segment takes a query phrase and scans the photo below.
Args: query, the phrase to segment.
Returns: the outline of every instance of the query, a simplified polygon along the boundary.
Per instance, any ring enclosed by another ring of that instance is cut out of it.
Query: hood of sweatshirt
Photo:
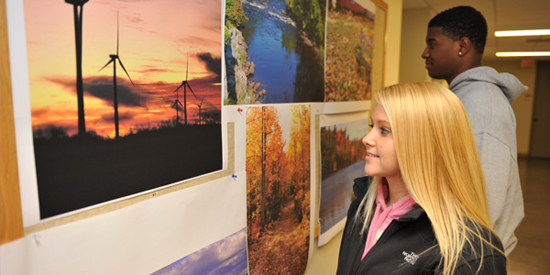
[[[529,88],[522,84],[516,77],[511,74],[507,73],[498,73],[494,68],[483,66],[479,66],[481,67],[476,67],[459,74],[456,78],[452,80],[449,86],[449,89],[452,90],[459,85],[464,82],[475,81],[480,81],[490,83],[498,86],[502,91],[510,103],[511,103],[524,92]]]
[[[353,191],[356,197],[360,198],[364,197],[368,190],[370,184],[372,180],[372,178],[368,176],[363,176],[365,177],[361,177],[354,179]]]
[[[373,179],[373,177],[365,176],[354,179],[353,191],[356,196],[360,201],[366,194]],[[408,212],[399,219],[399,221],[409,221],[419,219],[422,215],[426,215],[424,210],[418,205],[415,205],[412,210]]]

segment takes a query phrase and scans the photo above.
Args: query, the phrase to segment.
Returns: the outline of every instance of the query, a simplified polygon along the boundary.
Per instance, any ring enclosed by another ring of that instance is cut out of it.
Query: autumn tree
[[[338,129],[334,126],[332,127],[321,127],[321,136],[322,178],[325,179],[334,173],[365,158],[365,147],[363,144],[361,139],[351,140],[347,131],[347,129]]]
[[[304,214],[309,214],[309,193],[310,171],[310,109],[303,105],[298,106],[290,106],[293,117],[291,127],[289,147],[288,151],[289,171],[292,176],[293,181],[290,185],[291,193],[294,198],[295,211],[299,221],[301,222]]]
[[[279,114],[275,107],[250,108],[247,115],[246,160],[247,179],[248,231],[248,252],[250,267],[250,274],[265,274],[267,270],[272,274],[303,274],[307,264],[309,243],[309,208],[310,199],[309,195],[310,169],[310,110],[304,106],[291,107],[292,117],[290,135],[290,140],[285,140],[279,119]]]
[[[284,190],[281,186],[285,183],[285,176],[284,169],[287,165],[286,156],[284,149],[286,143],[282,136],[282,131],[280,126],[277,112],[274,107],[264,107],[260,108],[250,108],[247,117],[247,149],[246,153],[247,167],[247,183],[248,219],[252,226],[255,235],[259,236],[261,230],[270,222],[275,220],[279,217],[285,198]]]

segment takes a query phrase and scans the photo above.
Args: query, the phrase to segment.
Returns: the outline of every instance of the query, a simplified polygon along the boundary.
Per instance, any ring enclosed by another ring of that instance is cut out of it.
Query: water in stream
[[[324,72],[322,55],[317,52],[314,47],[306,45],[294,21],[286,13],[286,5],[284,0],[245,1],[241,3],[249,20],[244,25],[242,32],[248,47],[248,55],[251,61],[256,65],[253,78],[256,82],[260,83],[267,92],[261,99],[263,103],[320,102],[324,102]]]

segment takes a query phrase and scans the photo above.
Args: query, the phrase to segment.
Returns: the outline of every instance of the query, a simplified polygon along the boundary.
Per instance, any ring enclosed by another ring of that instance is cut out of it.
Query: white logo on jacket
[[[403,259],[412,265],[414,265],[417,260],[419,256],[412,252],[410,254],[404,251],[401,253],[406,257]]]

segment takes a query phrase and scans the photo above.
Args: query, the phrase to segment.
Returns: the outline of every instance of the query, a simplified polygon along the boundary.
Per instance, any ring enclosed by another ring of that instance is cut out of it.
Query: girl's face
[[[391,126],[386,112],[382,106],[376,103],[371,119],[371,129],[362,141],[367,148],[367,152],[365,170],[366,174],[370,176],[377,176],[389,178],[400,178],[401,176],[393,139]]]

